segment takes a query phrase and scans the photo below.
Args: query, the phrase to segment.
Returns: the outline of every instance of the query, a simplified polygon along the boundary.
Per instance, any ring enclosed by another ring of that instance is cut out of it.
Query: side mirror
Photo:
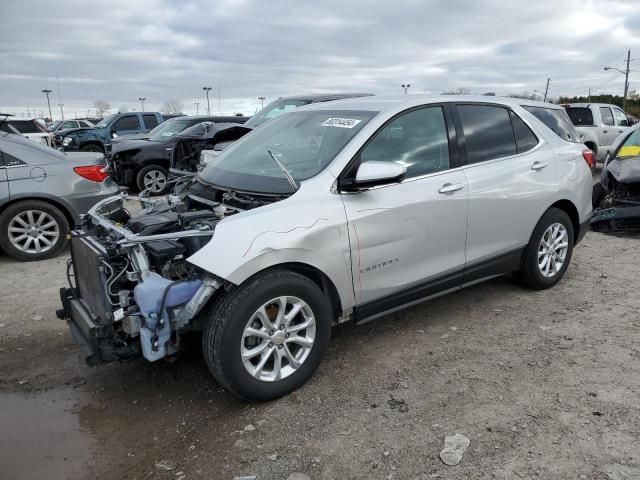
[[[344,187],[348,190],[357,190],[371,187],[391,184],[397,182],[405,174],[407,170],[405,166],[393,162],[369,161],[361,164],[357,170],[355,178],[344,183]]]

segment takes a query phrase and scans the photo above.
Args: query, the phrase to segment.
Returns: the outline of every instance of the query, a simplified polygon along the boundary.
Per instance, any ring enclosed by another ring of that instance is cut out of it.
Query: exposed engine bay
[[[603,168],[600,182],[594,186],[593,198],[594,210],[591,225],[593,230],[603,232],[640,231],[640,155],[617,157],[606,162]]]
[[[218,223],[229,216],[279,200],[280,196],[251,194],[215,188],[193,177],[186,177],[178,181],[172,194],[164,198],[133,197],[123,194],[105,200],[95,205],[71,235],[71,258],[67,266],[68,288],[61,289],[62,309],[58,311],[58,317],[77,320],[70,323],[73,335],[91,346],[87,361],[94,364],[137,357],[140,353],[151,362],[180,351],[180,333],[203,328],[197,316],[220,288],[225,288],[225,282],[189,263],[186,259],[209,242]]]

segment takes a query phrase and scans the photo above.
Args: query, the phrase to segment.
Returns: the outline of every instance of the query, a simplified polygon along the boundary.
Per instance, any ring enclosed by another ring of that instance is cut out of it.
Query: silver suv
[[[142,200],[145,208],[132,217],[124,207],[130,198],[121,195],[97,204],[71,239],[75,283],[61,291],[63,308],[57,314],[67,319],[76,338],[86,346],[91,364],[139,356],[154,361],[179,351],[183,332],[203,329],[203,353],[215,378],[235,395],[248,400],[267,400],[286,394],[307,382],[327,350],[332,325],[351,320],[359,324],[439,295],[508,273],[533,290],[555,286],[567,270],[575,244],[586,234],[591,213],[592,180],[586,152],[562,107],[514,99],[442,97],[389,99],[370,97],[306,106],[274,119],[227,149],[196,176],[181,180],[168,199]]]

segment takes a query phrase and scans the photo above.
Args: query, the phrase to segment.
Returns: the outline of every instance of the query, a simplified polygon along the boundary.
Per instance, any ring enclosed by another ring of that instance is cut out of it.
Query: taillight
[[[109,176],[106,172],[104,167],[100,165],[94,165],[90,166],[84,166],[76,167],[73,169],[75,173],[86,179],[97,182],[102,182]]]
[[[596,163],[596,160],[594,152],[588,149],[586,149],[582,151],[582,155],[587,164],[590,168],[594,167]]]

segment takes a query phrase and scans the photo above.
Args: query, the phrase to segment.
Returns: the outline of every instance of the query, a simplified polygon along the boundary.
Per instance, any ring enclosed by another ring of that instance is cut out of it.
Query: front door
[[[415,109],[401,114],[390,121],[375,134],[359,153],[356,162],[393,161],[405,166],[408,172],[400,182],[355,193],[342,193],[348,223],[351,248],[354,291],[357,305],[369,304],[366,316],[371,316],[378,309],[388,309],[414,301],[426,294],[433,293],[433,285],[442,290],[459,286],[465,261],[465,249],[468,203],[468,190],[464,173],[458,166],[457,149],[450,151],[450,141],[455,134],[448,105],[437,105]]]

